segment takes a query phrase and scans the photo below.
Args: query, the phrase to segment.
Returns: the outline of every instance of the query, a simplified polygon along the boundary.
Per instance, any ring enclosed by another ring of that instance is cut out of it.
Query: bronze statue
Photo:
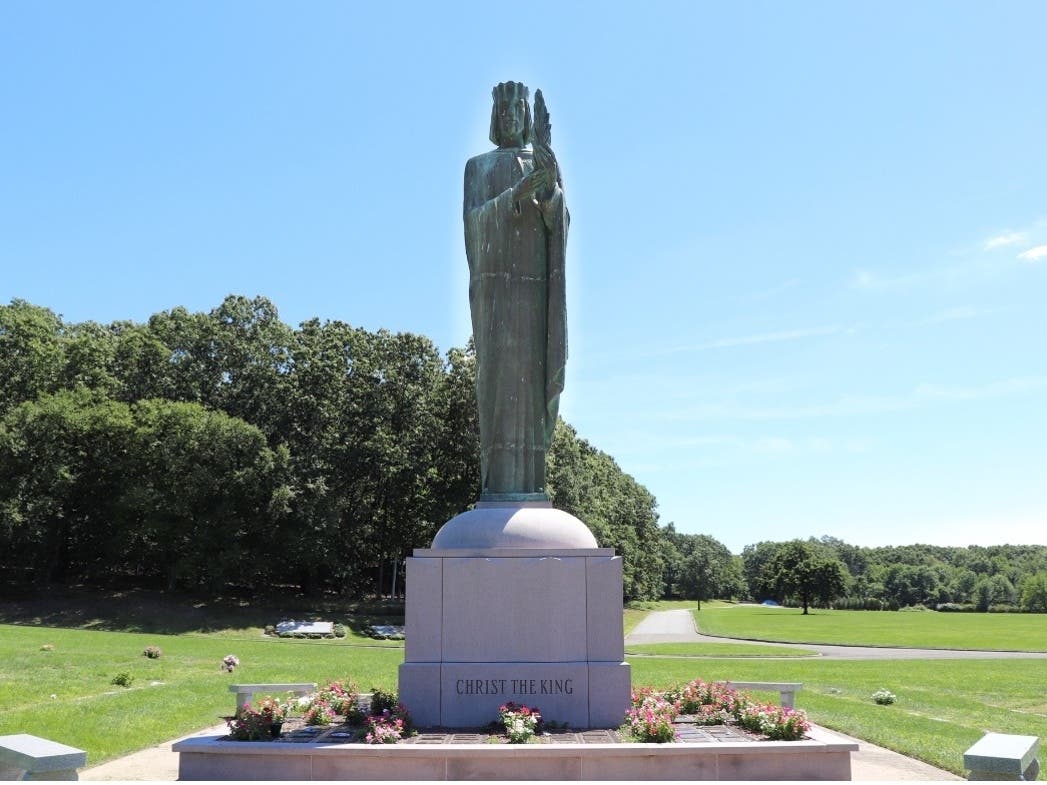
[[[558,165],[550,146],[550,124],[541,91],[536,91],[533,122],[528,100],[529,88],[518,82],[505,82],[494,87],[490,137],[498,149],[469,159],[465,169],[464,206],[465,238],[470,274],[469,294],[477,362],[477,382],[481,451],[482,501],[545,500],[545,460],[556,422],[567,352],[564,263],[566,238],[569,222]]]

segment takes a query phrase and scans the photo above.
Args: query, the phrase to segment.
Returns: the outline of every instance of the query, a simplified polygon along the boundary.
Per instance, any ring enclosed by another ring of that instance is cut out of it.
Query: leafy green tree
[[[167,588],[204,587],[215,590],[228,580],[250,585],[275,570],[262,558],[277,553],[266,545],[274,540],[274,519],[278,524],[283,510],[278,507],[287,451],[271,451],[259,428],[220,412],[210,411],[197,404],[146,399],[131,407],[135,426],[134,462],[135,480],[125,490],[125,506],[135,518],[135,525],[128,535],[128,548],[138,563],[151,566],[150,573],[161,573]]]
[[[755,544],[744,546],[742,554],[743,572],[749,596],[752,600],[759,601],[772,598],[781,602],[784,598],[779,594],[773,571],[768,569],[768,565],[774,560],[779,550],[783,547],[783,543],[767,541],[762,541]]]
[[[48,309],[33,305],[23,300],[15,299],[8,305],[0,307],[0,415],[21,403],[33,400],[43,393],[55,391],[57,386],[61,368],[62,354],[61,337],[63,326],[61,318]]]
[[[74,389],[82,387],[100,392],[108,397],[114,392],[117,382],[112,372],[115,343],[114,335],[111,331],[91,321],[67,326],[62,335],[62,361],[59,384],[63,389]]]
[[[126,321],[118,321],[109,326],[113,342],[111,362],[111,371],[114,382],[112,398],[130,404],[142,399],[174,398],[173,382],[171,374],[173,352],[153,332],[148,326]]]
[[[926,605],[933,606],[940,598],[941,584],[939,574],[933,569],[926,565],[894,564],[888,569],[884,579],[884,591],[902,606]]]
[[[803,614],[807,616],[809,607],[815,600],[827,604],[846,589],[846,568],[837,559],[823,555],[809,543],[796,540],[784,544],[765,567],[768,576],[765,580],[772,582],[781,596],[786,597],[791,596],[799,599],[803,609]]]
[[[133,427],[128,408],[82,388],[74,391],[61,391],[24,402],[10,411],[0,422],[0,547],[12,582],[46,584],[57,581],[101,578],[124,564],[121,534],[125,520],[120,503],[122,487],[132,477],[127,464]]]
[[[560,420],[555,431],[547,465],[547,483],[554,506],[575,516],[588,525],[601,546],[614,548],[623,559],[624,594],[626,599],[654,599],[660,595],[662,585],[661,538],[657,523],[656,500],[646,489],[623,471],[611,457],[580,438],[573,427]]]
[[[1040,572],[1026,577],[1022,584],[1021,593],[1021,604],[1024,611],[1037,613],[1047,613],[1047,572]]]
[[[671,524],[661,531],[668,548],[663,549],[666,574],[667,593],[671,596],[677,596],[701,601],[716,597],[725,598],[735,597],[745,592],[745,586],[741,574],[741,564],[722,543],[707,535],[701,534],[683,534],[677,532]]]

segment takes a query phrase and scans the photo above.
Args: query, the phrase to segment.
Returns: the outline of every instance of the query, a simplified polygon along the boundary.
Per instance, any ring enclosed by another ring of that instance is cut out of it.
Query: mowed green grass
[[[980,650],[1047,651],[1047,614],[977,614],[963,613],[811,610],[807,617],[795,608],[769,608],[745,605],[727,606],[706,606],[695,614],[698,627],[703,633],[748,639],[784,642]]]
[[[625,648],[627,654],[651,656],[713,657],[794,657],[817,656],[816,652],[806,649],[760,644],[730,643],[655,643],[651,644],[628,644]]]
[[[404,649],[353,645],[335,640],[285,640],[261,637],[237,638],[221,635],[166,635],[0,625],[0,734],[29,733],[87,750],[89,766],[216,724],[235,708],[235,697],[227,688],[232,683],[321,682],[350,676],[363,690],[375,686],[394,691]],[[231,653],[242,663],[231,675],[220,668],[222,657]],[[135,677],[130,689],[111,685],[111,679],[123,671]],[[146,645],[160,646],[164,656],[154,660],[141,655]],[[40,650],[49,643],[55,651]]]
[[[339,641],[277,640],[256,635],[240,638],[216,629],[213,634],[168,635],[0,625],[0,734],[31,733],[86,749],[91,765],[216,724],[233,710],[234,698],[227,685],[236,682],[322,682],[332,678],[353,678],[361,688],[395,689],[404,650],[354,645]],[[695,679],[804,682],[796,702],[817,722],[961,774],[963,751],[987,731],[1047,737],[1047,660],[832,661],[821,658],[743,659],[631,656],[633,685],[666,686]],[[898,703],[885,707],[874,704],[869,696],[881,686],[897,694]],[[231,652],[241,658],[241,667],[231,675],[220,670],[221,657]],[[136,677],[130,690],[110,685],[110,679],[123,670]],[[152,661],[140,654],[146,645],[161,646],[165,656]],[[39,650],[45,643],[56,646],[53,652]]]
[[[806,710],[812,721],[913,757],[962,776],[962,753],[987,731],[1047,737],[1047,659],[1008,660],[917,660],[835,661],[823,659],[763,660],[702,660],[638,657],[631,659],[633,685],[646,684],[663,687],[699,678],[709,681],[721,680],[802,682],[805,686],[797,695],[797,708]],[[876,705],[869,696],[880,687],[895,692],[898,702],[889,706]],[[1041,770],[1047,770],[1047,750],[1041,745]],[[757,696],[777,702],[778,694],[762,693]]]

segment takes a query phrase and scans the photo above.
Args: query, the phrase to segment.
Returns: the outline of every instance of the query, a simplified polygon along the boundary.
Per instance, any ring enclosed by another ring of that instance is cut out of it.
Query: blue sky
[[[69,321],[135,319],[175,306],[208,311],[230,293],[269,296],[291,326],[313,316],[430,335],[443,350],[466,342],[469,328],[460,196],[464,161],[486,149],[491,85],[518,79],[546,95],[572,219],[568,253],[570,356],[562,414],[658,497],[662,519],[683,531],[709,533],[738,553],[747,542],[831,534],[860,545],[1047,543],[1047,110],[1043,45],[1047,6],[1041,2],[650,3],[622,8],[596,3],[526,3],[509,11],[494,3],[8,2],[0,10],[0,303],[16,297],[50,307]]]

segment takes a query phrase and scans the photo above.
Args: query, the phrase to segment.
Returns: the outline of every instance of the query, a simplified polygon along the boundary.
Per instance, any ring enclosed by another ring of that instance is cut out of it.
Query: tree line
[[[16,299],[0,309],[0,554],[0,585],[121,584],[174,590],[279,587],[310,592],[395,594],[403,589],[403,561],[415,547],[427,547],[443,523],[475,502],[479,493],[479,449],[473,353],[469,345],[442,354],[425,335],[364,330],[339,321],[308,320],[291,329],[268,299],[230,296],[207,314],[177,308],[152,315],[146,322],[67,323],[49,309]],[[554,505],[587,522],[599,542],[623,555],[626,600],[727,598],[868,609],[922,606],[951,610],[1047,610],[1047,548],[1040,546],[861,548],[835,538],[751,544],[738,556],[709,534],[681,534],[672,523],[660,527],[654,495],[563,421],[558,422],[548,460],[547,483]]]
[[[914,608],[953,612],[1047,612],[1047,546],[1025,545],[972,546],[962,547],[921,545],[860,547],[831,536],[781,542],[765,541],[745,546],[741,555],[732,555],[725,546],[707,535],[679,534],[671,524],[661,529],[665,596],[696,599],[725,598],[760,602],[769,600],[804,608],[823,607],[858,610],[894,610]]]
[[[263,297],[230,296],[207,314],[177,308],[152,315],[147,322],[67,323],[49,309],[16,299],[0,309],[0,553],[0,582],[10,585],[62,583],[127,584],[177,590],[283,586],[308,592],[401,592],[403,559],[416,547],[428,547],[440,525],[475,502],[480,491],[473,352],[469,346],[440,353],[428,337],[408,333],[372,332],[338,321],[307,320],[294,329],[281,322],[275,304]],[[549,459],[549,481],[554,504],[588,522],[603,544],[613,546],[625,557],[627,598],[650,598],[658,595],[657,518],[655,497],[561,421]]]

